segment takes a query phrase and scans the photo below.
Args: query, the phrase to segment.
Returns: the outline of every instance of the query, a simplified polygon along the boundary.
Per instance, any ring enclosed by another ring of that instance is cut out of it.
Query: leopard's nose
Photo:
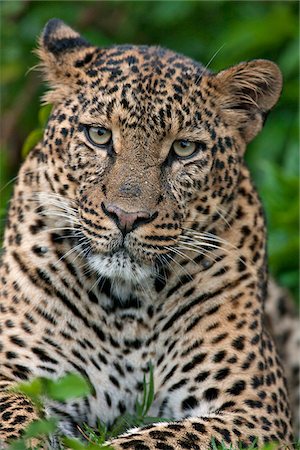
[[[128,212],[113,204],[106,204],[102,203],[101,206],[104,213],[115,222],[118,227],[122,232],[124,234],[128,233],[139,226],[151,222],[156,216],[157,218],[157,213],[152,214],[146,211],[142,211]]]

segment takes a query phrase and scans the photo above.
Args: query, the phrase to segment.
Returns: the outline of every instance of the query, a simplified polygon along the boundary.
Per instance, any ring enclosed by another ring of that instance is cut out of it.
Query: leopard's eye
[[[187,158],[193,155],[197,149],[197,144],[194,142],[189,141],[185,140],[175,140],[172,146],[174,153],[181,158]]]
[[[94,144],[99,145],[103,145],[108,144],[112,137],[112,132],[109,130],[103,127],[96,127],[92,126],[87,128],[86,127],[87,136],[90,141]]]

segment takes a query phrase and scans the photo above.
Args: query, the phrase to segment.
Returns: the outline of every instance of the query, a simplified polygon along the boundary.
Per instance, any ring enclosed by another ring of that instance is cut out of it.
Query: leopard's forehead
[[[109,122],[102,125],[110,126],[115,116],[119,126],[124,126],[128,129],[132,126],[141,128],[145,134],[149,127],[156,130],[161,129],[162,133],[166,132],[166,128],[174,128],[178,123],[178,129],[186,129],[188,125],[187,118],[191,121],[200,104],[202,95],[200,83],[204,73],[208,73],[202,65],[189,58],[167,49],[153,46],[134,46],[125,45],[108,48],[87,48],[73,64],[74,69],[80,69],[80,76],[76,81],[78,98],[81,111],[87,112],[86,122],[97,122],[99,115],[105,116]]]
[[[87,65],[86,75],[91,78],[95,78],[100,77],[113,82],[118,82],[126,84],[126,81],[129,77],[138,82],[143,83],[151,79],[159,80],[160,79],[170,80],[176,88],[176,83],[181,84],[187,82],[197,83],[203,74],[204,68],[202,65],[183,55],[179,54],[167,49],[156,46],[145,46],[122,45],[105,48],[87,49],[83,57],[75,61],[74,67],[83,67]],[[149,90],[153,89],[154,86],[149,86]]]
[[[126,107],[129,99],[135,103],[135,109],[139,109],[139,105],[148,104],[166,106],[166,102],[174,102],[181,105],[190,97],[199,83],[204,72],[203,66],[186,57],[169,50],[152,46],[117,46],[105,49],[86,49],[85,53],[74,62],[74,68],[80,68],[84,75],[76,82],[82,89],[86,88],[88,98],[92,97],[93,102],[99,104],[99,99],[123,98],[122,106]]]

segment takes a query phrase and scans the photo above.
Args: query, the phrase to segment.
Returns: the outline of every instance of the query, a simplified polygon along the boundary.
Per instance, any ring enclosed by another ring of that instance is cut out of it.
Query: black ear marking
[[[55,34],[55,33],[57,29],[65,26],[65,24],[62,20],[54,18],[52,19],[50,19],[46,24],[43,31],[43,35],[44,43],[46,44],[50,39],[53,34]]]
[[[53,19],[49,20],[44,29],[42,36],[41,42],[45,49],[57,56],[62,53],[76,49],[81,48],[89,47],[92,45],[83,38],[75,31],[63,22],[61,19]]]

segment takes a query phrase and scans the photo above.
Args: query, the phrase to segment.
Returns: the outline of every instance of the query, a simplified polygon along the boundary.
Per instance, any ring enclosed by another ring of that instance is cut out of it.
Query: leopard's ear
[[[75,31],[59,19],[51,19],[46,25],[39,39],[39,46],[37,53],[41,61],[40,67],[51,87],[56,89],[64,85],[70,86],[75,79],[80,77],[80,69],[83,65],[84,57],[88,63],[87,56],[93,48],[90,43],[81,37],[79,33]]]
[[[279,98],[282,87],[282,75],[277,65],[270,61],[266,60],[254,60],[249,62],[241,63],[233,67],[218,73],[214,78],[220,107],[229,123],[237,128],[242,136],[246,143],[250,142],[257,134],[261,129],[269,110],[275,105]]]

